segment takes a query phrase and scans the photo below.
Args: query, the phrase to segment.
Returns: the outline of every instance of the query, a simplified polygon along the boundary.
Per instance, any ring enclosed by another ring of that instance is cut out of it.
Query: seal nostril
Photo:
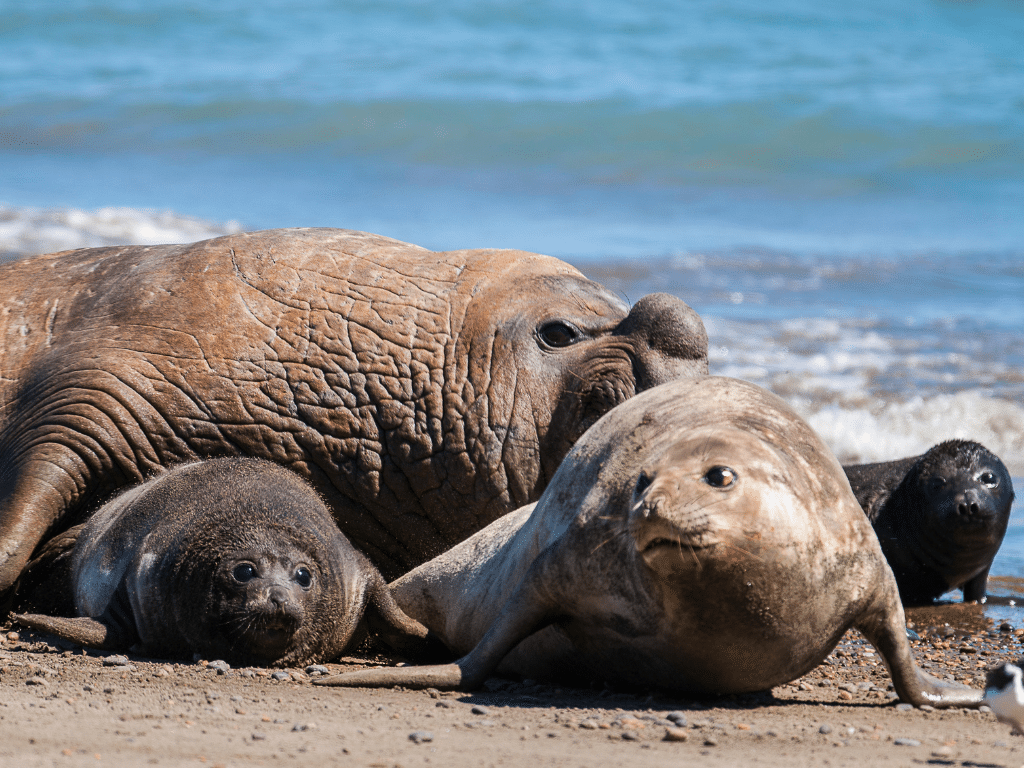
[[[644,492],[651,484],[654,480],[644,471],[639,477],[635,486],[634,495],[638,496]]]

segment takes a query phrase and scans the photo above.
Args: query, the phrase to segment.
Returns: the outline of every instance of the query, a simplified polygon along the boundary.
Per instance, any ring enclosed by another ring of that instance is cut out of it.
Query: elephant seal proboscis
[[[952,589],[962,589],[964,602],[984,599],[989,569],[1006,532],[1014,496],[1011,477],[1003,462],[978,442],[951,439],[934,446],[922,455],[890,462],[844,466],[853,491],[873,525],[885,555],[895,575],[904,605],[926,605]]]
[[[377,235],[334,229],[291,229],[238,234],[192,244],[94,248],[41,256],[0,265],[0,551],[0,603],[42,540],[81,522],[103,499],[165,467],[200,458],[241,455],[274,460],[310,480],[349,539],[391,579],[434,556],[517,507],[536,500],[576,439],[605,412],[637,392],[671,379],[707,373],[707,340],[703,323],[683,301],[663,293],[643,297],[632,307],[558,258],[507,250],[432,251]]]
[[[885,658],[899,697],[916,705],[977,705],[981,692],[933,679],[913,662],[896,585],[869,523],[854,497],[840,465],[813,430],[778,397],[750,383],[715,376],[668,383],[640,394],[609,412],[576,444],[539,501],[501,519],[449,551],[414,570],[390,585],[397,603],[462,658],[453,664],[366,670],[324,679],[324,684],[475,688],[494,671],[533,678],[601,679],[630,686],[666,688],[693,695],[762,691],[797,678],[821,663],[851,626],[860,630]]]
[[[242,664],[293,666],[334,658],[344,649],[367,605],[399,630],[424,638],[427,630],[398,610],[380,573],[344,538],[319,496],[298,475],[270,462],[246,458],[215,459],[178,466],[120,494],[97,511],[78,532],[71,554],[71,584],[79,618],[38,615],[15,616],[17,622],[85,645],[111,650],[134,650],[161,658],[190,658],[195,654]]]

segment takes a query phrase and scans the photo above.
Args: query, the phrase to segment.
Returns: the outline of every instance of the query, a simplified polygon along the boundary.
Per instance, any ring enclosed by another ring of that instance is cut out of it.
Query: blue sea
[[[1024,6],[1019,0],[863,0],[859,3],[731,0],[655,1],[328,0],[0,0],[0,258],[103,243],[191,241],[241,229],[315,225],[369,230],[437,249],[508,246],[560,256],[634,300],[653,289],[677,293],[701,313],[710,331],[712,372],[753,380],[783,395],[803,413],[844,461],[872,461],[916,454],[947,437],[975,438],[1003,457],[1024,494]],[[1019,502],[995,573],[1024,578],[1024,506]]]

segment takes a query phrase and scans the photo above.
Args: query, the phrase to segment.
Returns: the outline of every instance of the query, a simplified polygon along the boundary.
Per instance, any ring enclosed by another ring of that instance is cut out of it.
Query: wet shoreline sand
[[[984,710],[918,710],[896,702],[883,662],[856,632],[849,633],[824,663],[803,678],[765,693],[697,701],[660,692],[627,692],[604,688],[584,689],[493,679],[475,694],[428,691],[318,688],[309,681],[319,670],[221,670],[205,661],[187,664],[105,655],[6,625],[0,645],[0,765],[351,765],[372,766],[609,765],[641,759],[645,765],[879,765],[1018,766],[1024,764],[1024,740]],[[1020,656],[1024,629],[988,620],[979,605],[950,604],[908,611],[908,622],[922,637],[912,643],[916,660],[932,674],[981,687],[986,667]],[[361,655],[323,666],[332,672],[388,661]]]

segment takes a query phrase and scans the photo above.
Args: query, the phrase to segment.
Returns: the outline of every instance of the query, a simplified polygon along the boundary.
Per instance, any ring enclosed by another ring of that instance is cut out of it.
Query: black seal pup
[[[881,652],[900,698],[916,705],[978,705],[982,692],[932,678],[914,665],[896,584],[869,523],[853,495],[840,465],[813,430],[777,396],[752,384],[727,378],[709,377],[671,382],[641,393],[605,414],[576,444],[537,503],[519,509],[390,585],[400,607],[430,629],[460,659],[452,664],[367,670],[326,679],[325,684],[475,688],[495,671],[523,677],[588,681],[598,678],[627,685],[716,694],[761,691],[798,678],[822,662],[849,628],[855,627]]]
[[[978,442],[951,439],[934,446],[924,454],[892,462],[846,466],[845,470],[855,495],[875,529],[885,555],[895,575],[904,605],[928,604],[952,589],[962,589],[964,602],[984,599],[989,569],[1006,532],[1014,496],[1011,478],[1002,461]]]
[[[16,616],[17,622],[89,646],[111,650],[135,650],[155,657],[190,658],[195,654],[239,664],[294,666],[334,658],[346,646],[368,603],[391,624],[414,636],[425,636],[425,630],[396,607],[380,574],[342,535],[320,497],[297,474],[270,462],[245,458],[225,458],[180,465],[122,493],[99,509],[79,530],[70,557],[71,589],[79,618],[66,618],[27,614]]]

